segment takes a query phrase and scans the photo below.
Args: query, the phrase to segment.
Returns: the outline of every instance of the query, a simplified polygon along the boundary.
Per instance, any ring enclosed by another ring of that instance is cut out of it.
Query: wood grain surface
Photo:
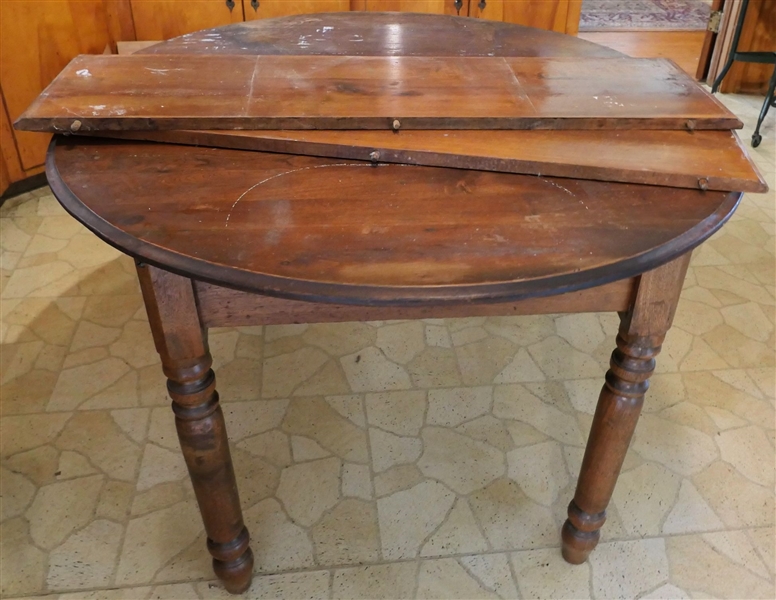
[[[165,54],[287,55],[403,56],[565,56],[612,57],[621,56],[616,51],[563,34],[498,21],[432,14],[353,11],[355,12],[300,15],[268,20],[257,20],[231,26],[208,29],[163,42],[143,53]],[[451,6],[453,0],[445,0]]]
[[[743,126],[736,116],[666,59],[596,58],[471,57],[235,56],[147,55],[137,54],[128,56],[82,55],[73,60],[16,122],[18,128],[32,131],[159,130],[192,129],[687,129],[729,129]]]
[[[59,137],[50,151],[47,174],[54,193],[67,210],[93,231],[128,254],[199,279],[240,289],[295,299],[370,305],[502,301],[567,292],[634,276],[681,255],[711,235],[733,213],[741,194],[540,177],[480,171],[397,165],[374,166],[365,162],[209,148],[180,148],[175,145]]]
[[[111,132],[107,136],[191,145],[285,153],[380,162],[474,169],[548,176],[726,191],[763,192],[769,188],[735,132],[725,131],[544,131],[410,130],[397,133],[378,131],[188,131]]]
[[[478,316],[507,316],[591,312],[618,312],[627,311],[633,300],[638,281],[637,277],[619,280],[603,285],[553,296],[528,298],[514,302],[478,303],[465,303],[445,305],[397,306],[360,306],[293,300],[244,292],[203,282],[194,281],[198,309],[205,327],[242,326],[281,324],[417,319],[434,318],[456,318]]]

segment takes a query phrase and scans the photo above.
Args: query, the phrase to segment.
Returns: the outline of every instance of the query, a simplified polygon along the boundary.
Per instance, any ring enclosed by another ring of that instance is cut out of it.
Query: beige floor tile
[[[300,436],[291,436],[291,450],[294,462],[303,462],[327,457],[331,455],[328,451],[321,447],[316,441],[306,437]]]
[[[128,518],[135,490],[134,485],[130,483],[121,481],[109,480],[103,485],[96,509],[96,516],[118,522],[125,522]]]
[[[396,492],[377,500],[377,507],[383,558],[391,560],[413,558],[417,556],[423,543],[444,521],[455,502],[455,494],[443,485],[434,481],[424,481],[409,489]],[[422,512],[414,509],[419,506],[427,507]]]
[[[201,548],[206,547],[206,536],[203,530],[191,543],[176,555],[154,576],[153,581],[157,583],[172,583],[182,581],[197,581],[207,579],[212,572],[212,560],[208,553],[203,553]]]
[[[311,535],[314,545],[318,565],[364,564],[378,561],[380,553],[380,543],[375,503],[351,498],[342,499],[332,510],[320,518],[316,525],[311,528]]]
[[[112,581],[123,530],[122,526],[107,520],[93,520],[86,527],[70,536],[65,542],[50,553],[46,582],[48,589],[60,591],[85,588],[108,587]]]
[[[505,452],[510,450],[516,446],[528,444],[543,439],[542,435],[529,426],[519,422],[511,422],[507,423],[490,415],[485,415],[460,425],[454,429],[476,440],[485,442],[500,450]],[[531,437],[530,431],[534,432],[535,438]]]
[[[108,357],[96,362],[63,370],[60,374],[47,407],[47,411],[62,411],[73,410],[84,404],[85,400],[105,391],[116,383],[129,372],[130,368],[124,360],[112,357]],[[111,403],[105,408],[116,408]]]
[[[392,361],[378,348],[370,346],[354,354],[343,356],[340,360],[349,384],[353,392],[360,392],[396,390],[410,389],[411,385],[410,376],[404,367]]]
[[[635,434],[632,449],[642,457],[646,459],[655,461],[684,476],[690,476],[701,471],[719,457],[719,451],[711,437],[691,427],[676,424],[668,420],[650,415],[644,415],[640,420],[638,429]]]
[[[681,478],[665,468],[655,463],[645,463],[635,468],[622,473],[619,479],[612,500],[616,507],[622,523],[630,538],[658,535],[660,527],[668,512],[673,505],[680,487]]]
[[[460,564],[488,590],[494,592],[501,598],[505,600],[513,600],[519,597],[510,566],[508,554],[482,554],[461,557],[458,559]]]
[[[307,531],[289,519],[279,502],[273,499],[266,499],[244,511],[245,522],[252,536],[256,570],[261,573],[276,573],[280,571],[293,570],[312,567],[315,563],[314,558],[314,546]]]
[[[407,364],[425,348],[425,335],[423,324],[417,321],[391,323],[377,329],[376,345],[385,355],[388,359],[399,364]]]
[[[54,440],[71,417],[71,413],[56,413],[50,414],[16,415],[4,416],[0,421],[0,455],[5,458],[29,450],[42,446]]]
[[[611,598],[633,598],[669,581],[669,561],[666,551],[666,541],[660,538],[640,540],[604,543],[600,545],[591,556],[592,584],[593,593],[596,599]]]
[[[152,444],[147,444],[144,448],[136,488],[138,492],[143,492],[161,483],[178,481],[187,476],[187,469],[181,453],[168,450]]]
[[[752,481],[763,486],[772,486],[774,482],[774,471],[776,467],[773,463],[774,449],[761,428],[753,426],[721,432],[715,439],[720,449],[721,458],[732,465],[743,475]]]
[[[753,483],[742,475],[731,465],[722,461],[717,461],[692,478],[694,485],[712,509],[730,529],[751,526],[774,525],[774,497],[772,488],[766,488]]]
[[[589,564],[585,563],[581,565],[571,566],[563,560],[558,549],[548,549],[534,550],[512,553],[511,558],[517,583],[523,598],[554,598],[558,599],[567,598],[591,598],[591,568]]]
[[[461,373],[454,349],[440,347],[427,347],[410,362],[407,367],[413,385],[417,388],[425,388],[429,389],[460,386],[463,382]]]
[[[683,589],[694,590],[711,597],[724,598],[773,598],[776,591],[772,578],[766,578],[757,574],[741,562],[740,548],[736,548],[736,542],[740,542],[740,537],[735,535],[733,539],[724,539],[719,533],[710,539],[705,536],[681,536],[666,539],[666,548],[671,566],[671,582]],[[765,568],[761,563],[758,570]]]
[[[329,588],[330,574],[326,571],[313,571],[287,574],[259,576],[255,577],[251,586],[241,597],[247,600],[261,600],[303,598],[311,600],[323,600],[329,598]],[[197,583],[197,588],[203,600],[228,600],[235,597],[226,592],[218,583]]]
[[[279,431],[274,430],[253,436],[249,436],[238,443],[237,447],[246,451],[255,456],[262,457],[266,459],[277,467],[284,467],[288,466],[292,463],[292,459],[289,438],[287,435]]]
[[[423,424],[426,411],[426,393],[422,391],[402,391],[398,392],[368,393],[365,397],[365,402],[368,424],[377,427],[397,435],[404,436],[418,435]]]
[[[556,520],[551,509],[535,503],[526,496],[515,482],[508,479],[499,479],[485,488],[474,493],[470,500],[475,515],[481,525],[490,544],[496,550],[511,550],[553,546],[559,546],[558,532],[561,523]]]
[[[104,480],[102,474],[49,484],[39,489],[34,500],[25,513],[25,517],[30,521],[30,537],[39,547],[51,550],[62,542],[72,533],[88,524],[92,518]]]
[[[561,446],[557,442],[548,441],[533,445],[520,447],[510,451],[507,455],[508,467],[508,476],[517,483],[526,495],[534,501],[545,506],[552,506],[558,498],[559,493],[570,483]]]
[[[471,554],[488,550],[488,544],[478,525],[468,502],[465,498],[457,498],[445,520],[422,547],[420,555],[424,557],[457,554]]]
[[[349,420],[357,426],[362,428],[366,427],[366,418],[363,400],[361,395],[340,395],[338,396],[326,396],[325,400],[329,405],[332,408],[343,417]]]
[[[467,386],[487,385],[493,383],[494,379],[513,361],[518,350],[518,346],[509,340],[495,336],[492,336],[482,340],[457,347],[455,351],[463,383]]]
[[[0,551],[4,559],[0,562],[0,591],[4,596],[35,594],[43,590],[46,563],[47,559],[46,553],[34,545],[30,539],[27,520],[21,517],[3,522],[0,526]]]
[[[30,504],[35,496],[36,490],[35,485],[22,475],[9,469],[0,468],[0,487],[2,499],[2,506],[0,506],[0,521],[5,521],[13,517],[21,515]]]
[[[341,487],[343,496],[349,496],[369,500],[373,498],[373,484],[368,466],[351,463],[347,463],[343,465]]]
[[[445,600],[450,599],[469,599],[473,598],[492,599],[500,598],[495,592],[487,589],[453,558],[436,560],[428,560],[421,563],[418,575],[418,585],[416,593],[416,598]]]
[[[90,462],[111,478],[126,481],[135,481],[138,474],[137,469],[141,455],[141,449],[116,424],[107,411],[89,411],[75,414],[67,423],[56,441],[58,449],[75,451],[89,457]]]
[[[0,414],[7,415],[30,413],[39,413],[45,410],[55,386],[59,374],[48,369],[31,368],[32,369],[0,385],[0,395],[2,399],[0,406]],[[59,347],[43,346],[37,356],[35,365],[39,364],[41,359],[46,356],[48,350],[60,351]]]
[[[328,458],[289,466],[282,470],[277,495],[278,499],[282,502],[287,513],[294,521],[304,526],[310,526],[317,522],[323,514],[337,504],[340,497],[340,486],[339,479],[342,465],[338,458]]]
[[[196,539],[201,529],[196,503],[192,501],[185,501],[168,508],[159,510],[133,519],[128,523],[116,574],[116,583],[122,585],[133,585],[152,581],[158,571]]]
[[[448,429],[439,427],[426,427],[422,433],[423,453],[417,463],[421,471],[426,477],[438,480],[457,493],[465,495],[482,488],[505,473],[506,469],[504,454],[495,447]]]
[[[662,532],[668,534],[685,533],[703,531],[712,531],[724,528],[724,524],[703,498],[690,480],[683,479],[679,490],[676,501],[664,521],[662,527]]]
[[[374,344],[377,339],[378,330],[374,327],[365,323],[352,322],[339,324],[312,324],[302,335],[302,339],[307,343],[322,349],[331,356],[338,357],[352,353]]]
[[[770,571],[772,577],[776,572],[776,555],[774,552],[774,546],[776,542],[776,532],[772,526],[767,528],[753,529],[748,531],[749,536],[757,550],[763,562]]]
[[[184,583],[180,584],[175,584],[159,585],[154,587],[149,598],[152,600],[179,600],[198,599],[199,597],[194,584]]]
[[[377,474],[397,465],[413,463],[420,457],[423,451],[422,441],[418,438],[397,436],[376,428],[369,428],[369,437],[373,469]]]
[[[379,565],[358,567],[336,570],[333,575],[332,582],[332,597],[344,600],[348,599],[357,600],[368,599],[379,600],[396,600],[413,598],[416,585],[419,564],[412,561]]]
[[[493,391],[491,387],[476,387],[474,388],[454,388],[439,390],[429,390],[428,395],[428,409],[426,415],[426,423],[430,425],[437,425],[447,427],[453,427],[488,413],[492,406],[492,399]]]
[[[373,481],[374,481],[375,493],[377,497],[386,496],[398,491],[409,489],[425,478],[416,465],[411,465],[402,465],[393,467],[381,473],[375,473]]]
[[[573,445],[583,445],[583,438],[577,421],[574,416],[567,414],[544,402],[521,385],[505,385],[495,387],[493,413],[495,417],[503,419],[513,419],[530,425],[537,430],[563,443]]]
[[[366,464],[369,460],[367,436],[365,431],[335,409],[332,404],[321,398],[291,400],[282,423],[281,427],[284,432],[293,435],[301,435],[311,438],[324,448],[346,461]]]

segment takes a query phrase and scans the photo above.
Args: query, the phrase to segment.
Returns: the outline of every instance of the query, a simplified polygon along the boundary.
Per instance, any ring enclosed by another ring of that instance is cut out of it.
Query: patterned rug
[[[645,30],[676,31],[705,29],[709,17],[711,0],[583,0],[579,31]]]

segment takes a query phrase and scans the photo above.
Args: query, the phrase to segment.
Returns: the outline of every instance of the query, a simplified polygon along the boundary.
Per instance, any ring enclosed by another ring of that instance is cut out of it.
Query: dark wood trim
[[[47,185],[47,179],[45,173],[39,173],[14,182],[9,185],[9,186],[4,192],[0,193],[0,206],[8,198],[36,189],[40,188]]]

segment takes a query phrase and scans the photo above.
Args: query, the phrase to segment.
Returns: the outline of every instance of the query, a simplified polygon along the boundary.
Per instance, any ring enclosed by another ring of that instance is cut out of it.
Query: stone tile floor
[[[571,567],[559,558],[559,528],[573,490],[595,401],[614,341],[617,319],[611,314],[262,327],[213,330],[211,338],[247,522],[253,536],[257,577],[247,597],[321,598],[774,598],[774,193],[747,196],[731,222],[695,254],[675,323],[667,341],[599,545],[588,564]],[[177,443],[159,364],[151,340],[131,261],[97,239],[64,213],[47,188],[6,201],[0,219],[2,250],[2,561],[2,595],[56,598],[223,598],[227,595],[213,579],[198,514]],[[776,185],[772,116],[762,146],[752,153],[774,190]],[[746,141],[761,100],[743,96],[722,97],[747,122]]]

